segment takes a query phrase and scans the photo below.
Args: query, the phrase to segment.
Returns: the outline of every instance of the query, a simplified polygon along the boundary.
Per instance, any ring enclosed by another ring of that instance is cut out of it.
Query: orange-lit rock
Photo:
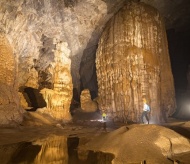
[[[98,103],[92,100],[91,99],[90,91],[88,89],[84,89],[86,90],[83,90],[80,97],[81,103],[81,107],[83,111],[88,112],[93,112],[97,110],[98,109],[97,104]]]
[[[109,116],[116,118],[122,121],[132,120],[133,121],[139,121],[143,106],[142,98],[146,98],[151,107],[151,119],[157,122],[160,116],[161,105],[164,107],[169,115],[173,114],[175,107],[175,99],[173,79],[168,51],[166,35],[164,24],[161,16],[155,9],[143,3],[136,3],[132,2],[123,7],[107,24],[102,34],[96,56],[96,62],[99,93],[99,108],[102,110],[106,110]]]
[[[29,69],[28,72],[28,78],[25,84],[26,87],[30,87],[35,88],[37,89],[39,85],[38,82],[38,73],[35,68],[31,68],[33,69]]]
[[[17,70],[16,61],[11,47],[7,39],[3,33],[0,33],[0,124],[3,125],[11,125],[20,123],[22,120],[22,114],[23,112],[19,104],[20,104],[19,97],[17,91],[17,80],[16,82]]]
[[[28,104],[23,94],[24,93],[18,92],[20,100],[20,104],[22,108],[27,109],[29,105]]]
[[[53,89],[49,89],[45,88],[41,90],[41,92],[47,105],[46,108],[37,110],[50,115],[54,118],[58,120],[70,120],[71,118],[69,110],[72,97],[72,80],[70,72],[71,64],[71,60],[69,59],[70,51],[67,47],[67,43],[63,42],[57,42],[56,44],[56,48],[54,51],[54,58],[55,62],[53,64],[52,62],[53,72]]]
[[[43,163],[56,163],[54,164],[68,163],[68,159],[67,142],[67,138],[63,136],[53,136],[33,142],[34,145],[39,145],[41,146],[41,150],[40,151],[37,155],[34,160],[34,163],[38,164]]]

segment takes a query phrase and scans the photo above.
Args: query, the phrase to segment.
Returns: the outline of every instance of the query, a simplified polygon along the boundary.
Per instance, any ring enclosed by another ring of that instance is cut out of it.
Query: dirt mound
[[[190,153],[190,144],[188,140],[179,134],[167,128],[156,125],[132,125],[130,126],[124,126],[114,131],[107,134],[102,135],[93,139],[91,142],[87,143],[84,148],[87,149],[112,153],[115,155],[115,159],[111,162],[116,163],[137,163],[146,160],[146,164],[161,163],[166,164],[172,162],[167,159],[167,157],[174,159],[176,155],[183,153]]]

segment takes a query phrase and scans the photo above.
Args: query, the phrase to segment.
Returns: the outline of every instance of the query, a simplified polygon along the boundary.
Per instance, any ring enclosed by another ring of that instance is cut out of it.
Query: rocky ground
[[[48,137],[53,136],[64,136],[67,138],[78,138],[80,139],[78,147],[78,157],[81,153],[84,159],[85,150],[92,150],[96,152],[101,152],[114,154],[114,158],[111,163],[139,163],[145,161],[148,163],[161,163],[166,164],[173,163],[175,160],[184,164],[188,164],[190,160],[190,122],[186,121],[178,120],[171,118],[165,123],[159,125],[149,124],[151,125],[143,124],[129,124],[115,123],[109,120],[105,123],[101,121],[101,116],[98,112],[92,113],[76,113],[73,117],[73,122],[67,123],[58,123],[51,119],[34,112],[31,112],[26,114],[24,122],[16,127],[8,128],[1,128],[0,135],[0,154],[3,155],[4,147],[6,145],[14,144],[24,142],[43,142],[49,140]]]

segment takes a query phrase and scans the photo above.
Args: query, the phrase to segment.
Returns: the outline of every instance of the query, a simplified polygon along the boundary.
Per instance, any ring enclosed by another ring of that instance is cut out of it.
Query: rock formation
[[[18,123],[19,124],[22,120],[22,114],[23,112],[21,106],[20,108],[19,96],[17,90],[18,85],[16,80],[17,76],[17,65],[15,57],[13,54],[13,51],[4,33],[0,33],[0,124],[3,125],[13,125]]]
[[[83,90],[80,97],[81,103],[81,107],[84,112],[94,112],[98,109],[97,102],[92,100],[91,98],[90,91],[88,89],[84,89],[86,90]]]
[[[99,44],[96,56],[96,62],[98,83],[99,105],[100,110],[106,110],[109,116],[122,121],[129,121],[127,120],[138,122],[142,111],[143,105],[142,99],[145,97],[151,107],[151,119],[157,122],[160,116],[160,110],[165,109],[170,115],[173,114],[175,107],[175,100],[173,79],[168,51],[166,35],[164,24],[160,15],[155,9],[143,3],[137,3],[131,2],[122,8],[107,24],[102,34]]]
[[[55,62],[53,63],[52,64],[53,87],[53,89],[49,89],[45,88],[41,90],[41,92],[47,105],[47,109],[41,110],[41,111],[45,112],[50,115],[54,118],[61,120],[65,119],[66,120],[70,120],[71,118],[69,111],[71,101],[72,97],[72,92],[73,88],[71,75],[70,72],[71,65],[71,61],[69,58],[70,54],[70,50],[66,47],[69,45],[65,42],[61,42],[56,44],[56,48],[54,52],[54,58]]]

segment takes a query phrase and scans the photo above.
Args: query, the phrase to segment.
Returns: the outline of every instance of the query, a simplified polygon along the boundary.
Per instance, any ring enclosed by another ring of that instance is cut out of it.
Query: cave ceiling
[[[128,0],[19,0],[15,1],[11,0],[0,0],[0,32],[4,33],[9,41],[14,53],[18,66],[18,82],[19,86],[24,86],[31,75],[30,72],[31,68],[36,68],[37,71],[45,71],[51,62],[54,60],[52,56],[52,51],[58,42],[67,42],[69,50],[71,51],[70,55],[71,61],[71,71],[74,87],[79,88],[80,84],[80,80],[79,69],[84,50],[87,52],[83,58],[83,62],[88,61],[91,56],[94,57],[94,50],[90,52],[90,49],[97,49],[93,46],[97,46],[100,35],[106,23]],[[177,30],[189,30],[190,26],[190,0],[140,0],[158,9],[161,14],[164,18],[167,29],[173,28]]]

